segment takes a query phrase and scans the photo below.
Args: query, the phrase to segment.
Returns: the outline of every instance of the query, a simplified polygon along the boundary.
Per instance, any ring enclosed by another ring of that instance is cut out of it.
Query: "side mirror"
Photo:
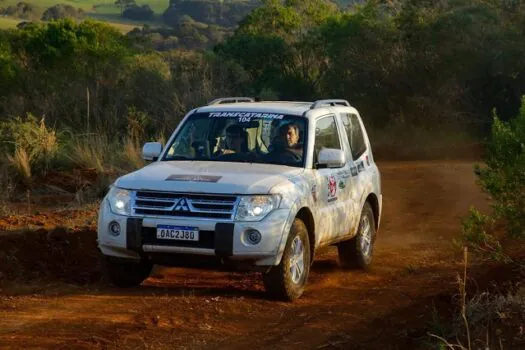
[[[156,161],[160,155],[162,151],[162,144],[158,142],[149,142],[144,144],[143,149],[143,159],[147,161]]]
[[[320,152],[318,157],[317,168],[339,168],[344,166],[346,162],[345,159],[345,155],[344,151],[338,149],[324,148]]]

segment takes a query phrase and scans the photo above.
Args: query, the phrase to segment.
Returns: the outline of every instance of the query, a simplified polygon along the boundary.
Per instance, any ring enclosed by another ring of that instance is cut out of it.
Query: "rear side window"
[[[353,161],[357,159],[366,151],[366,145],[363,131],[359,122],[357,115],[353,114],[342,114],[341,116],[345,129],[351,149]]]
[[[319,153],[323,148],[327,148],[342,149],[336,124],[335,117],[331,116],[328,117],[324,117],[316,121],[315,137],[314,152],[314,161],[316,164],[318,157]]]

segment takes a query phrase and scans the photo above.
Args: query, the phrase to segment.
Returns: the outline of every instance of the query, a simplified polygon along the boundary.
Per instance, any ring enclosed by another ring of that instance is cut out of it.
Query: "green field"
[[[116,0],[4,0],[0,0],[0,7],[14,6],[21,1],[28,3],[34,6],[41,12],[50,7],[59,4],[68,4],[77,8],[80,8],[86,12],[88,16],[97,20],[105,21],[114,26],[125,33],[131,30],[135,27],[141,27],[144,23],[153,26],[162,24],[161,20],[161,16],[167,8],[169,4],[169,0],[135,0],[138,5],[148,4],[154,11],[156,15],[156,21],[144,22],[146,21],[134,21],[120,17],[120,8],[114,4]],[[0,17],[0,29],[13,28],[21,21],[20,19],[5,17]]]
[[[97,13],[119,13],[120,9],[114,4],[115,0],[6,0],[2,1],[0,0],[0,6],[5,7],[16,4],[22,1],[40,8],[43,9],[59,4],[68,4],[75,7],[80,8],[87,12],[93,12],[95,5]],[[135,0],[138,5],[148,4],[157,14],[162,14],[167,8],[170,0]]]

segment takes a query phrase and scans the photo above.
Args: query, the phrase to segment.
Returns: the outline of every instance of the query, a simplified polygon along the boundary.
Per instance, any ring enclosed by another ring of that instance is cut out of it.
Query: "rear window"
[[[358,159],[361,155],[365,153],[367,147],[365,141],[364,134],[358,119],[357,115],[353,114],[342,114],[341,116],[345,129],[351,149],[353,161],[354,160]]]

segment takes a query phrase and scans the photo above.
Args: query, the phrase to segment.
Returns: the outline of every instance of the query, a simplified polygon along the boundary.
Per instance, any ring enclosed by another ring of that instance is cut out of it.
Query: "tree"
[[[78,9],[70,5],[58,4],[47,9],[43,14],[41,19],[44,21],[49,21],[58,19],[65,18],[81,19],[85,17],[85,14],[83,10],[79,8]]]
[[[282,99],[308,99],[318,95],[322,75],[326,72],[326,61],[320,55],[318,38],[314,29],[328,18],[338,13],[337,7],[329,1],[323,0],[288,0],[284,1],[276,0],[263,0],[263,5],[253,11],[241,21],[233,36],[223,44],[216,47],[216,52],[241,63],[246,70],[251,74],[256,84],[254,88],[257,93],[264,90],[275,91]]]
[[[127,8],[136,4],[135,0],[116,0],[115,3],[115,5],[119,6],[121,10],[121,14],[122,16],[124,12]]]
[[[4,93],[4,91],[11,88],[12,89],[16,85],[17,63],[15,58],[13,55],[11,46],[10,41],[9,33],[0,31],[0,94]]]
[[[278,0],[263,0],[263,6],[255,9],[240,22],[236,34],[249,34],[253,35],[272,34],[283,38],[286,42],[291,43],[299,41],[307,35],[311,29],[322,23],[329,17],[339,12],[337,8],[331,1],[323,0],[288,0],[284,1]]]
[[[149,5],[145,5],[139,6],[132,4],[134,5],[130,5],[123,11],[122,16],[130,19],[137,20],[150,20],[154,17],[154,12]]]
[[[22,29],[10,32],[8,39],[10,43],[0,60],[0,87],[5,85],[5,89],[0,89],[0,115],[21,115],[28,111],[36,115],[46,115],[46,121],[72,126],[85,125],[87,112],[86,89],[90,90],[90,116],[103,122],[107,120],[103,117],[110,105],[118,105],[119,100],[115,95],[126,93],[118,91],[119,78],[126,75],[126,63],[133,52],[130,46],[130,40],[116,29],[104,23],[88,20],[78,23],[68,19],[40,24],[32,24]],[[23,65],[23,69],[16,68]]]

